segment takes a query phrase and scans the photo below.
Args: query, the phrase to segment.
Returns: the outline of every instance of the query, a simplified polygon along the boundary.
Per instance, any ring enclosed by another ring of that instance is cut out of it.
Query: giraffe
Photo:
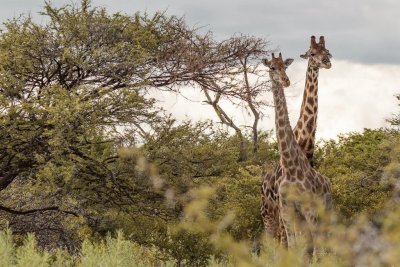
[[[293,131],[297,142],[303,150],[312,166],[314,166],[314,160],[313,158],[314,152],[317,115],[318,107],[318,84],[319,68],[331,69],[331,63],[330,59],[332,56],[329,51],[325,47],[325,41],[324,36],[321,35],[317,44],[315,36],[311,36],[310,49],[303,55],[299,56],[305,59],[308,59],[308,65],[306,75],[305,89],[304,91],[300,114],[298,121]]]
[[[311,165],[314,166],[314,160],[313,156],[315,143],[316,126],[318,106],[318,77],[320,68],[331,69],[331,64],[330,60],[331,56],[330,52],[325,47],[325,41],[324,36],[320,36],[319,43],[316,42],[315,36],[311,36],[310,48],[305,54],[299,56],[305,59],[309,59],[307,68],[305,86],[299,119],[293,132],[296,140],[306,155]],[[282,174],[281,166],[277,165],[273,171],[266,174],[263,181],[262,188],[262,195],[261,214],[266,231],[269,235],[279,240],[283,243],[286,243],[285,236],[282,232],[283,230],[279,220],[278,201],[278,196],[275,182]]]
[[[281,176],[275,180],[274,187],[276,190],[275,196],[279,205],[275,211],[277,216],[272,223],[276,228],[281,225],[280,229],[279,227],[281,238],[285,240],[290,248],[294,243],[294,232],[290,220],[292,204],[295,204],[296,211],[306,222],[309,225],[312,239],[312,232],[311,230],[316,223],[316,216],[311,207],[302,207],[300,203],[293,203],[287,200],[289,191],[293,189],[296,195],[300,195],[307,193],[322,200],[326,207],[330,208],[331,204],[331,189],[330,182],[328,178],[318,173],[311,165],[306,155],[300,146],[296,141],[295,136],[290,125],[286,102],[283,87],[288,87],[290,82],[285,72],[286,68],[292,63],[293,59],[287,59],[283,61],[281,53],[277,59],[272,53],[272,60],[264,59],[263,62],[269,69],[269,73],[272,83],[272,87],[275,109],[275,122],[277,139],[280,156]]]

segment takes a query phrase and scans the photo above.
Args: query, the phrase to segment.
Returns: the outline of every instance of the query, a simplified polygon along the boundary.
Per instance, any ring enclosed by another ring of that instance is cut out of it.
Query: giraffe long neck
[[[280,153],[280,159],[283,170],[288,169],[292,166],[295,160],[296,156],[296,149],[293,148],[298,145],[297,144],[290,124],[287,107],[286,101],[283,89],[281,85],[274,81],[272,87],[275,109],[275,121],[278,146]]]
[[[297,142],[309,161],[313,166],[313,158],[315,143],[315,138],[317,122],[318,104],[318,82],[319,68],[312,67],[309,62],[307,70],[306,77],[305,87],[301,109],[300,116],[294,130],[294,134]]]

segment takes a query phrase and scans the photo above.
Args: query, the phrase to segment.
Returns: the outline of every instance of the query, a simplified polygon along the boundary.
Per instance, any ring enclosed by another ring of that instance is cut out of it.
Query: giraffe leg
[[[261,214],[266,232],[271,238],[279,238],[279,205],[277,201],[278,197],[277,191],[275,186],[276,178],[275,172],[269,172],[265,177],[262,186],[262,197],[261,210]]]
[[[324,223],[330,224],[329,219],[329,213],[319,213],[317,207],[321,204],[325,205],[328,203],[314,203],[315,205],[304,207],[303,205],[302,212],[303,216],[304,216],[308,232],[307,245],[307,253],[310,259],[314,258],[317,262],[321,254],[321,247],[324,244],[320,242],[327,239],[327,228],[324,228],[328,225]]]
[[[280,214],[279,216],[279,236],[280,244],[287,248],[288,248],[288,242],[287,238],[286,229],[285,229],[283,220]]]
[[[290,202],[283,196],[280,196],[280,218],[282,227],[283,235],[281,241],[282,242],[289,248],[293,247],[295,244],[295,223],[293,219],[294,219],[294,209]]]
[[[304,226],[306,241],[306,253],[310,261],[315,255],[316,257],[316,247],[314,242],[317,224],[317,217],[313,211],[308,209],[308,210],[302,212],[302,216],[304,219]]]
[[[312,239],[309,234],[307,226],[306,218],[303,213],[301,207],[301,201],[299,202],[294,199],[300,194],[290,185],[281,187],[279,199],[280,201],[280,214],[282,229],[284,233],[282,243],[286,243],[288,248],[295,246],[299,238],[304,238],[305,235],[307,241]],[[307,251],[312,251],[312,246]],[[309,244],[309,242],[306,243]]]
[[[304,262],[308,262],[310,263],[314,256],[317,252],[314,245],[314,231],[316,223],[316,218],[312,212],[303,212],[299,207],[299,203],[291,202],[282,202],[281,213],[282,222],[284,226],[284,230],[286,234],[286,239],[287,247],[289,248],[293,247],[298,244],[299,241],[304,240],[306,245],[305,249]]]
[[[271,237],[273,238],[277,238],[278,236],[279,222],[278,218],[279,214],[279,210],[277,205],[272,200],[268,199],[263,196],[262,199],[261,215],[262,217],[266,233]]]
[[[315,208],[311,209],[304,209],[303,213],[306,220],[310,235],[309,241],[308,254],[314,257],[317,262],[322,252],[321,246],[324,246],[326,250],[330,250],[322,244],[329,239],[330,235],[329,231],[329,227],[334,221],[334,216],[331,212],[331,208],[332,204],[331,195],[329,194],[322,197],[325,210],[325,212],[321,214],[317,213]]]

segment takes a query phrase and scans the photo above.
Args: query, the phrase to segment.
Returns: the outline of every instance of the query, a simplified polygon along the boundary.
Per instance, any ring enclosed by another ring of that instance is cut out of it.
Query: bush
[[[340,136],[338,141],[331,140],[324,144],[317,153],[319,157],[317,164],[319,171],[331,179],[334,203],[336,208],[344,218],[351,218],[356,215],[365,212],[372,214],[382,208],[390,197],[392,193],[392,188],[390,184],[384,182],[382,179],[385,168],[390,162],[389,154],[391,148],[385,145],[388,140],[394,136],[398,136],[398,132],[384,129],[370,130],[366,129],[363,133],[356,133]]]

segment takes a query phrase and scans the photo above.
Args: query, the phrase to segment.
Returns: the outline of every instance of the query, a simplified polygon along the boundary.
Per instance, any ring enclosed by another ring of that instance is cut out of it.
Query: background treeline
[[[0,36],[0,221],[0,266],[26,266],[35,261],[37,265],[95,265],[99,262],[121,266],[174,265],[200,266],[227,262],[251,266],[267,261],[274,265],[297,264],[302,253],[301,248],[288,252],[263,237],[263,228],[259,213],[261,181],[264,173],[273,168],[279,156],[273,133],[259,131],[259,121],[268,105],[264,99],[269,86],[266,74],[259,61],[270,52],[267,40],[241,34],[221,41],[202,29],[190,28],[183,19],[161,13],[150,16],[141,12],[134,15],[109,14],[103,9],[90,6],[90,0],[58,8],[46,3],[43,13],[46,23],[37,25],[28,15],[6,21]],[[366,130],[362,133],[352,133],[319,144],[315,163],[320,172],[330,177],[333,185],[336,220],[331,240],[323,240],[328,255],[318,264],[348,265],[376,260],[377,264],[391,264],[400,258],[398,247],[400,231],[397,181],[400,174],[400,146],[399,119],[395,116],[388,124],[388,129]],[[205,102],[217,115],[220,123],[187,121],[179,122],[161,108],[151,96],[162,90],[178,93],[187,86],[194,87],[203,93]],[[253,120],[246,126],[239,126],[222,106],[227,101],[247,111]],[[34,233],[35,239],[26,233]]]

